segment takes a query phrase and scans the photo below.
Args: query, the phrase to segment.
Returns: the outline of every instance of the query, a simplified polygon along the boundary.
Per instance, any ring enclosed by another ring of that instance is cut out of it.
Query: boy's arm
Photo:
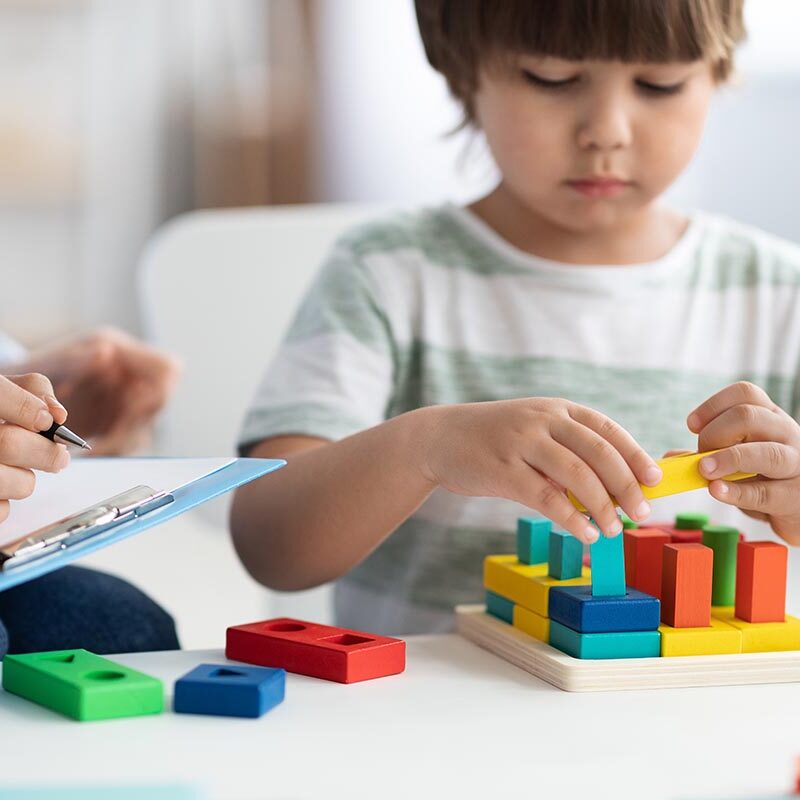
[[[287,457],[288,465],[277,472],[240,488],[235,495],[231,515],[232,540],[243,563],[256,580],[277,590],[298,590],[336,579],[357,564],[419,507],[436,486],[423,473],[420,443],[427,441],[430,415],[420,408],[336,442],[305,436],[282,436],[262,441],[248,454],[254,457]]]

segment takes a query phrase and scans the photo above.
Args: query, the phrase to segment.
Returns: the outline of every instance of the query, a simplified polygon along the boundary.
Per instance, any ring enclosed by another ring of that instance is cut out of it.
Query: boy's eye
[[[678,93],[685,87],[685,82],[681,82],[674,84],[665,85],[652,83],[647,81],[640,80],[636,80],[637,87],[647,93],[658,95],[673,95]]]
[[[522,71],[523,76],[527,82],[535,86],[548,89],[560,89],[571,85],[577,82],[578,78],[577,76],[561,79],[550,79],[544,78],[524,68]]]

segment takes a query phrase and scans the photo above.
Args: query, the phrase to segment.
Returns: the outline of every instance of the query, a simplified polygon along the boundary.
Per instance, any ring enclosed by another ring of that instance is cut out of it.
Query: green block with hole
[[[6,655],[3,660],[2,685],[5,690],[77,720],[85,721],[157,714],[163,710],[164,700],[163,684],[159,680],[82,649],[11,655]]]

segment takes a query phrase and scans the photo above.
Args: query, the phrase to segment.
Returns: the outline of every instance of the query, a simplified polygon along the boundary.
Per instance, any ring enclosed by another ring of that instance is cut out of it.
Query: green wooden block
[[[676,515],[674,528],[681,530],[700,530],[709,523],[709,515],[697,512],[683,512]]]
[[[620,519],[624,530],[636,529],[639,527],[637,523],[622,512],[620,515]]]
[[[739,530],[733,527],[712,525],[705,525],[702,530],[702,544],[713,549],[712,598],[712,606],[731,606],[735,604],[737,549],[739,538]]]
[[[551,619],[550,624],[550,645],[576,658],[589,659],[642,658],[660,656],[660,632],[656,630],[603,633],[580,633]]]
[[[581,542],[569,533],[558,531],[550,532],[549,544],[548,575],[559,580],[564,580],[581,577],[582,572],[583,546]]]
[[[160,713],[163,709],[163,685],[159,680],[81,649],[15,655],[6,655],[3,661],[2,684],[5,690],[77,720],[83,721],[126,717]]]
[[[534,564],[547,563],[549,555],[549,538],[552,528],[552,522],[547,518],[522,517],[517,520],[517,557],[522,564]]]
[[[592,580],[592,596],[622,596],[626,594],[623,538],[622,534],[612,537],[607,537],[601,534],[596,542],[590,545]]]

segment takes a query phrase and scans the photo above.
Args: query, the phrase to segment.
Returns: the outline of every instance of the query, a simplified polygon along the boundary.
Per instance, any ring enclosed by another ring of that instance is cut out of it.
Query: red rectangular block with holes
[[[663,546],[670,543],[670,534],[655,528],[638,528],[624,531],[624,555],[627,585],[647,594],[660,598],[661,590],[663,551]]]
[[[739,542],[737,549],[735,607],[735,617],[752,623],[767,622],[784,622],[787,578],[788,550],[786,546],[770,541]]]
[[[405,644],[403,640],[288,618],[278,618],[228,628],[226,634],[226,658],[261,666],[281,668],[291,672],[343,683],[351,683],[401,673],[405,667]]]
[[[711,618],[712,577],[713,571],[713,551],[709,547],[695,543],[682,543],[663,545],[663,564],[661,598],[662,622],[674,628],[699,627],[709,627]]]

